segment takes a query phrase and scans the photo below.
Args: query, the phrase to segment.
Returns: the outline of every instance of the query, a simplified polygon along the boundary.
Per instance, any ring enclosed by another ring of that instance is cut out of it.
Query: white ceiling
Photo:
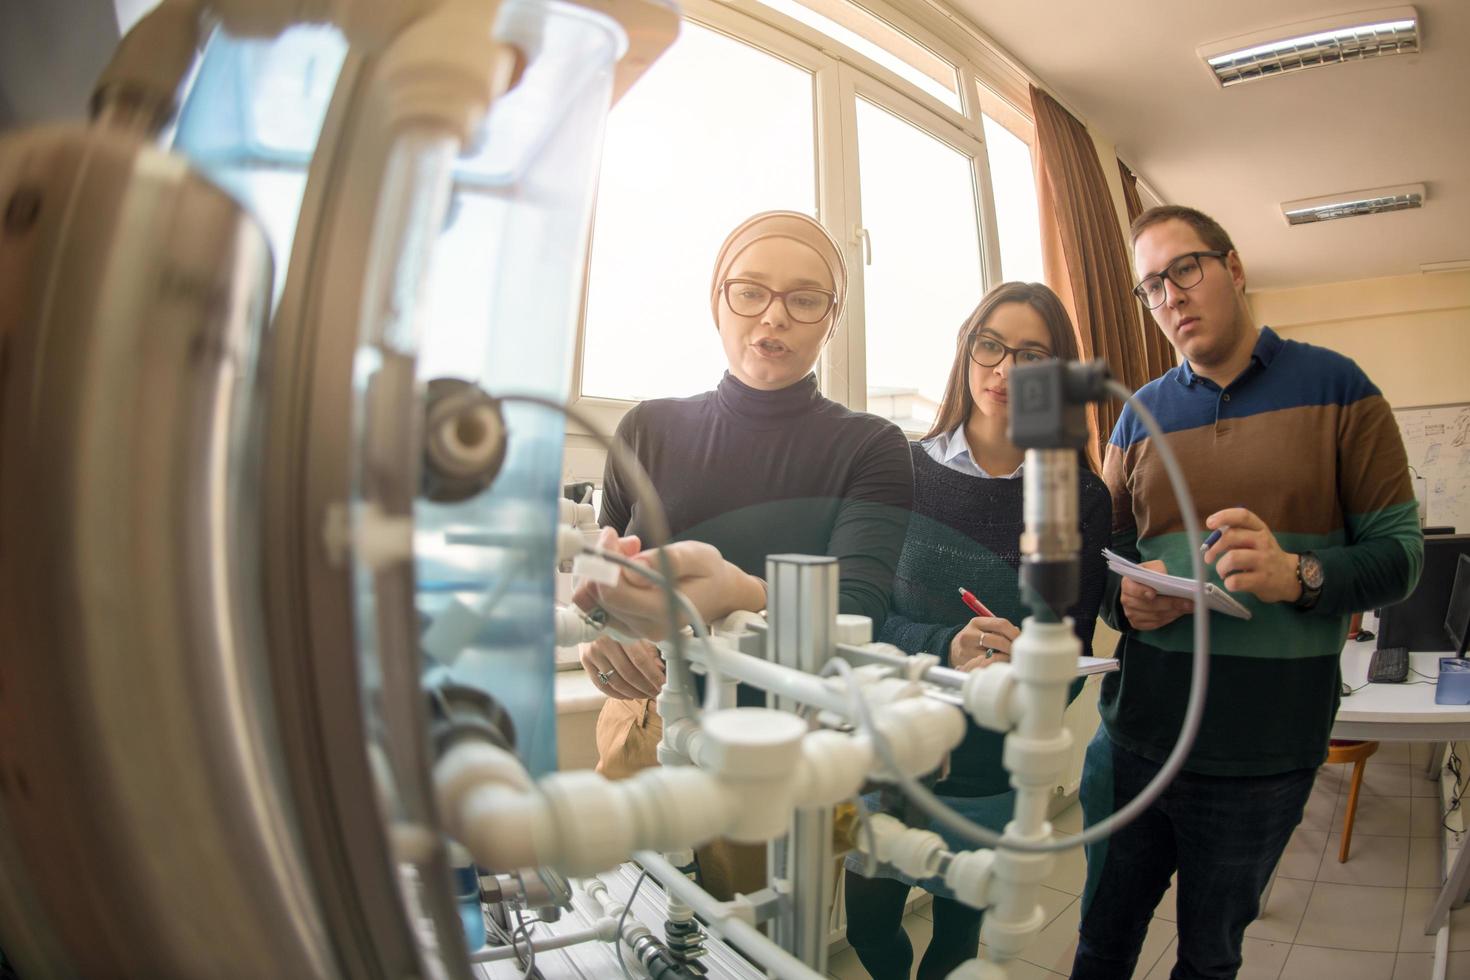
[[[1422,263],[1470,259],[1470,1],[1422,0],[1414,4],[1421,17],[1421,53],[1320,68],[1221,90],[1194,51],[1201,45],[1292,23],[1371,7],[1372,0],[1233,0],[1229,2],[1160,2],[1155,0],[948,0],[1061,96],[1098,134],[1115,142],[1118,152],[1168,202],[1195,206],[1217,218],[1231,233],[1245,261],[1252,290],[1416,273]],[[1421,182],[1428,186],[1423,209],[1287,227],[1279,203],[1340,192]]]

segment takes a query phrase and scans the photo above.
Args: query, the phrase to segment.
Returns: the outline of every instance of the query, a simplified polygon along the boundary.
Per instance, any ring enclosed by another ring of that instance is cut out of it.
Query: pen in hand
[[[1223,533],[1230,530],[1230,526],[1226,525],[1221,525],[1207,536],[1200,547],[1201,553],[1204,553],[1220,539]],[[1235,505],[1240,509],[1244,509],[1242,505]]]
[[[965,604],[969,608],[977,615],[986,617],[995,618],[993,613],[985,607],[975,595],[961,586],[958,590],[961,599]]]

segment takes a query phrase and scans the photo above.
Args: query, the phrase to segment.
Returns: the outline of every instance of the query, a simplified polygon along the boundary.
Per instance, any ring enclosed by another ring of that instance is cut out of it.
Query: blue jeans
[[[1132,976],[1153,912],[1177,869],[1177,958],[1170,980],[1234,978],[1240,967],[1243,932],[1258,915],[1260,896],[1304,811],[1316,774],[1315,768],[1262,777],[1224,777],[1182,772],[1148,810],[1117,834],[1087,849],[1088,877],[1083,897],[1079,944],[1071,976],[1075,980],[1125,980]],[[1087,826],[1097,823],[1133,799],[1162,766],[1115,745],[1101,728],[1087,750],[1080,794]]]

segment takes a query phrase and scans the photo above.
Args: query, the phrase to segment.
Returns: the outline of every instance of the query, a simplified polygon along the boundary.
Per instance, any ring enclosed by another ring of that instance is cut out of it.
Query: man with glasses
[[[1351,612],[1396,602],[1413,589],[1422,561],[1422,544],[1402,441],[1386,400],[1354,362],[1328,350],[1285,339],[1252,319],[1242,259],[1222,226],[1196,209],[1170,206],[1148,210],[1132,226],[1138,295],[1179,354],[1181,364],[1139,391],[1140,400],[1157,416],[1182,464],[1206,528],[1223,532],[1204,553],[1215,578],[1251,611],[1250,620],[1212,616],[1211,665],[1204,722],[1182,773],[1137,821],[1088,851],[1088,873],[1073,978],[1130,978],[1155,908],[1177,872],[1177,961],[1173,978],[1233,977],[1240,968],[1243,933],[1258,914],[1261,895],[1306,805],[1339,703],[1339,656]],[[1081,793],[1087,823],[1095,823],[1133,799],[1161,767],[1179,732],[1191,677],[1193,604],[1112,575],[1102,615],[1123,634],[1117,651],[1123,669],[1104,678],[1100,704],[1103,724],[1088,750]],[[1111,435],[1103,471],[1114,501],[1114,549],[1151,567],[1191,574],[1182,516],[1154,445],[1131,408],[1126,408]]]

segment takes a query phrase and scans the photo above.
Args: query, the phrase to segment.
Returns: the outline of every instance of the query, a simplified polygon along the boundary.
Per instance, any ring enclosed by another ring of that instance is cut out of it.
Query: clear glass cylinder
[[[523,79],[491,111],[476,149],[457,164],[448,216],[430,275],[417,373],[421,381],[450,377],[472,382],[495,396],[523,392],[563,402],[568,398],[594,193],[615,64],[626,46],[625,33],[615,21],[572,4],[510,2],[503,8],[496,34],[529,56]],[[507,710],[515,726],[517,749],[534,774],[556,768],[553,619],[555,535],[565,420],[547,409],[512,403],[504,407],[509,442],[504,463],[490,490],[458,505],[418,501],[415,512],[419,612],[430,621],[453,600],[484,610],[483,627],[461,648],[438,663],[457,682],[485,689]]]

